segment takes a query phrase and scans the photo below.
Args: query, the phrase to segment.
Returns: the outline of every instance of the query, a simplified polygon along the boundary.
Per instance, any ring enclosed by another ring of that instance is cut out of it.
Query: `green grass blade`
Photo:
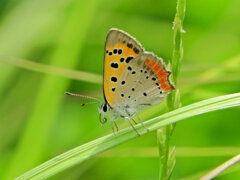
[[[51,65],[43,64],[27,60],[18,58],[1,55],[0,56],[0,61],[10,64],[15,65],[15,66],[30,70],[43,73],[56,75],[82,81],[99,84],[102,84],[102,75],[94,74],[95,73],[86,72],[64,68],[59,67]]]
[[[176,146],[177,152],[176,156],[179,157],[207,157],[230,157],[240,153],[240,146],[230,146],[202,147],[198,147],[180,146]],[[156,147],[144,147],[138,148],[140,147],[136,147],[132,148],[115,148],[107,151],[99,155],[98,157],[105,158],[117,158],[121,157],[128,158],[132,157],[136,158],[157,157],[158,157],[158,148]]]
[[[200,180],[207,180],[212,179],[214,178],[222,172],[226,170],[227,169],[240,161],[240,154],[236,155],[238,156],[235,156],[229,160],[225,162],[210,172],[201,178]]]
[[[120,131],[115,135],[113,134],[107,135],[77,147],[62,154],[53,158],[29,171],[22,175],[17,178],[18,180],[29,179],[41,179],[49,177],[66,169],[84,161],[92,157],[113,147],[138,137],[136,133],[131,128],[127,128]],[[149,120],[144,123],[151,131],[153,131],[162,127],[190,117],[205,113],[210,112],[217,110],[224,109],[232,107],[240,106],[240,93],[237,93],[228,95],[221,96],[205,100],[180,108],[157,117]],[[140,125],[136,125],[136,128],[142,135],[147,133],[145,129]]]

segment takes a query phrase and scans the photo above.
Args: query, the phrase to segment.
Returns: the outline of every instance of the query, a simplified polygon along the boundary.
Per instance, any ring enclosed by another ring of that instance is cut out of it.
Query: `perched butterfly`
[[[144,51],[143,47],[141,45],[134,37],[123,31],[118,29],[112,28],[109,32],[106,39],[104,57],[103,93],[104,95],[105,101],[99,109],[100,115],[100,121],[103,125],[106,121],[105,115],[109,115],[111,117],[110,122],[114,133],[113,121],[118,131],[118,127],[115,120],[119,117],[126,119],[137,133],[139,135],[140,135],[132,123],[131,120],[135,123],[137,122],[133,118],[134,114],[141,123],[143,127],[147,129],[139,117],[137,112],[142,109],[159,103],[163,101],[167,94],[174,90],[174,86],[169,78],[171,72],[167,70],[166,66],[162,59],[152,53]],[[78,96],[94,100],[97,102],[102,102],[99,100],[94,98],[76,94],[66,93],[66,94]]]

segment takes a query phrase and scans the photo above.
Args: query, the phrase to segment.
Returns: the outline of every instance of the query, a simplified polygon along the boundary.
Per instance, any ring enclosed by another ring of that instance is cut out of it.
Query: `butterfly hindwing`
[[[114,98],[114,103],[121,107],[125,107],[130,105],[137,109],[142,106],[148,105],[152,105],[160,103],[166,96],[170,92],[175,88],[169,79],[170,73],[167,69],[163,61],[158,57],[152,53],[144,52],[135,58],[129,63],[127,65],[124,69],[116,86],[116,90]]]
[[[143,49],[140,43],[136,41],[133,37],[126,33],[120,30],[116,29],[111,29],[108,34],[106,41],[105,47],[104,68],[104,77],[103,82],[104,96],[107,102],[110,106],[111,107],[113,107],[114,103],[114,96],[116,91],[116,87],[123,72],[127,65],[127,64],[131,63],[132,59],[138,56],[143,53]]]

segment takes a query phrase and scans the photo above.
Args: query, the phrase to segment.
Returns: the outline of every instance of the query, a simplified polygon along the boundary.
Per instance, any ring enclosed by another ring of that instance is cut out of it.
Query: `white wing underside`
[[[116,86],[116,90],[114,98],[114,105],[113,109],[117,112],[122,116],[126,117],[134,115],[137,111],[147,106],[151,106],[162,102],[168,93],[160,88],[159,83],[157,80],[157,77],[151,69],[147,67],[144,63],[147,58],[153,60],[166,69],[164,62],[158,57],[152,53],[148,52],[143,52],[138,56],[131,61],[124,70]],[[122,84],[123,80],[126,83]]]

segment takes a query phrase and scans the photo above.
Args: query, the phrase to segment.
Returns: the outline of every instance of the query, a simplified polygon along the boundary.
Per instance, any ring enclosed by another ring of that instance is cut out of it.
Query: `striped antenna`
[[[96,103],[99,102],[99,103],[103,103],[103,102],[96,98],[84,95],[78,94],[67,92],[65,92],[65,94],[73,96],[81,97],[85,99],[90,99],[96,101]],[[95,104],[93,102],[91,103],[82,104],[82,106],[84,106],[88,104]]]

